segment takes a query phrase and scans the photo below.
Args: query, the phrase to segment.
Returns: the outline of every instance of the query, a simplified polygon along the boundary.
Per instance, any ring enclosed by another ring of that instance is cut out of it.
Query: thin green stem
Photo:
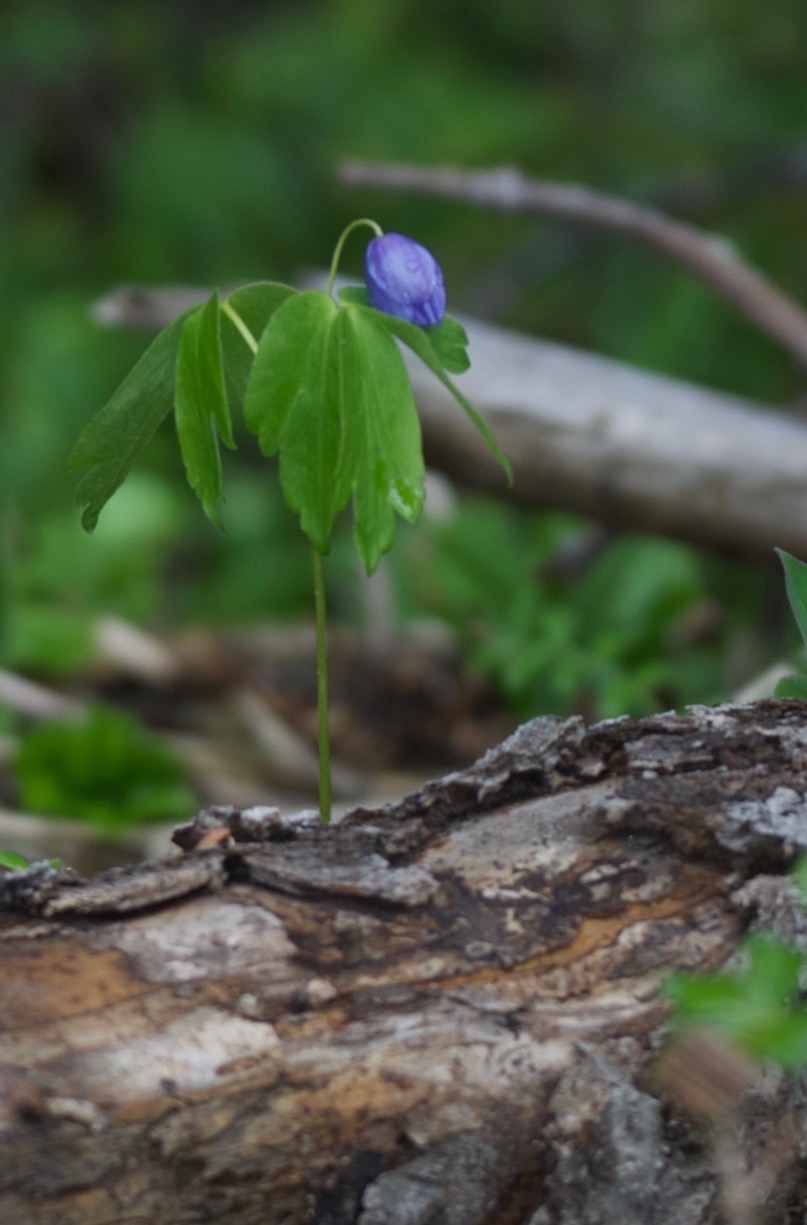
[[[339,262],[346,240],[353,230],[362,226],[366,226],[372,229],[377,237],[383,236],[383,230],[373,219],[361,218],[350,223],[342,233],[336,245],[330,267],[326,292],[330,295],[332,294]]]
[[[221,301],[220,306],[221,311],[228,317],[239,332],[247,345],[255,355],[258,351],[258,344],[254,336],[244,321],[226,298]]]
[[[328,715],[329,705],[326,607],[322,560],[322,554],[312,545],[316,624],[318,723],[319,768],[319,802],[322,825],[329,825],[331,814],[331,787],[329,726]]]

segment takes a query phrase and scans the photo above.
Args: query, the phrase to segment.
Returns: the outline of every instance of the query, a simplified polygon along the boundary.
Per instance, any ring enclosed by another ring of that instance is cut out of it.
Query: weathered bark
[[[660,1097],[651,1073],[668,1014],[658,983],[671,966],[720,966],[754,919],[803,941],[803,924],[784,873],[807,845],[807,727],[800,703],[768,702],[585,726],[578,719],[536,719],[470,769],[431,785],[380,812],[358,811],[328,831],[308,818],[282,820],[271,811],[210,810],[177,836],[186,851],[175,858],[81,882],[42,866],[0,881],[0,1137],[0,1221],[15,1225],[167,1225],[222,1219],[233,1225],[293,1225],[308,1221],[366,1225],[703,1225],[717,1220],[716,1186],[706,1137]],[[804,1134],[807,1106],[796,1082],[780,1079],[759,1092],[747,1144],[759,1154],[787,1113]],[[804,1167],[793,1160],[780,1173],[770,1212],[781,1223],[807,1187]]]

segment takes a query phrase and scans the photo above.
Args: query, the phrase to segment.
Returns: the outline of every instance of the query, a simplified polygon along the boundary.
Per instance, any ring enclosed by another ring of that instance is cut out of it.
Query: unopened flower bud
[[[424,247],[406,236],[396,233],[387,233],[372,240],[368,245],[365,257],[365,278],[370,304],[376,309],[421,326],[437,325],[445,315],[446,297],[442,271],[434,256]]]

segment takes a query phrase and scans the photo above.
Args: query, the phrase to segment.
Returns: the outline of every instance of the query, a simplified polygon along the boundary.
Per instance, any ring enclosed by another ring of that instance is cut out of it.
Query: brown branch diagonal
[[[514,212],[534,212],[627,237],[662,253],[701,280],[762,332],[776,342],[800,364],[807,367],[807,311],[738,253],[730,240],[672,218],[660,210],[582,186],[531,178],[511,166],[477,171],[352,160],[340,166],[340,180],[347,185],[435,196],[472,203],[476,206]]]

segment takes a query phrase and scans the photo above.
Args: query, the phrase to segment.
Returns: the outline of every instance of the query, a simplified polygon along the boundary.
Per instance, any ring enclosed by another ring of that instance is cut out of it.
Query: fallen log
[[[807,846],[807,725],[802,703],[770,701],[585,726],[579,718],[534,720],[475,764],[378,811],[357,810],[332,829],[321,829],[312,813],[284,819],[274,809],[209,809],[176,833],[177,856],[83,880],[47,864],[0,876],[0,1221],[15,1225],[171,1225],[218,1220],[234,1225],[641,1225],[715,1222],[720,1191],[707,1130],[688,1120],[652,1077],[669,1014],[658,985],[670,968],[721,966],[753,921],[803,943],[806,926],[785,873]],[[804,1134],[807,1104],[796,1080],[770,1075],[756,1092],[744,1141],[751,1164],[769,1149],[785,1116]],[[805,1198],[807,1170],[795,1157],[779,1169],[767,1219],[784,1223]]]

